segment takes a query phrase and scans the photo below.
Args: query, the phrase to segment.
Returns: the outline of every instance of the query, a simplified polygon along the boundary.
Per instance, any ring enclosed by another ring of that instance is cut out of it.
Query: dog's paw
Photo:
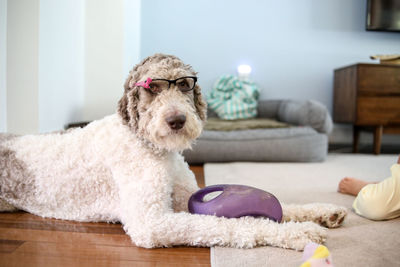
[[[276,228],[271,231],[273,229],[266,229],[268,234],[265,235],[262,243],[259,243],[259,245],[269,245],[277,247],[292,249],[300,251],[304,249],[304,248],[308,243],[313,242],[321,244],[326,240],[327,234],[327,230],[319,225],[313,222],[292,222],[286,222],[281,224],[277,224]]]
[[[327,237],[327,230],[322,227],[312,222],[305,222],[301,223],[298,223],[300,226],[297,233],[292,233],[289,240],[288,244],[288,248],[290,248],[298,251],[302,251],[307,244],[312,242],[316,243],[321,244],[325,242]]]
[[[335,228],[340,226],[344,220],[347,214],[347,209],[343,207],[331,204],[315,204],[318,206],[316,206],[318,213],[313,220],[315,222],[325,227],[330,228]]]

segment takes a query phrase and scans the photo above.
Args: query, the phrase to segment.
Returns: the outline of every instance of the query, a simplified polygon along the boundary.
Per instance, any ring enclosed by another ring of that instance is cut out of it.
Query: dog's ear
[[[128,99],[126,93],[126,91],[120,100],[119,99],[118,106],[118,113],[121,117],[124,124],[128,124],[129,122],[130,117],[128,113],[127,107],[128,105]]]
[[[201,89],[200,87],[196,85],[194,89],[194,101],[197,113],[198,113],[200,119],[201,119],[204,124],[207,118],[207,104],[204,100],[201,93]]]
[[[129,125],[132,129],[137,130],[137,123],[139,119],[139,115],[137,107],[139,100],[139,94],[138,87],[134,87],[134,81],[133,76],[129,75],[125,82],[124,87],[124,94],[120,100],[118,104],[118,113],[122,119],[124,124]]]
[[[137,125],[139,118],[139,113],[137,108],[139,101],[139,88],[135,86],[135,83],[138,82],[143,72],[147,70],[145,66],[146,63],[151,61],[157,54],[153,56],[146,58],[136,65],[134,67],[130,72],[128,77],[125,81],[124,86],[124,94],[120,100],[118,104],[118,113],[121,117],[124,124],[129,125],[133,130],[137,130]]]

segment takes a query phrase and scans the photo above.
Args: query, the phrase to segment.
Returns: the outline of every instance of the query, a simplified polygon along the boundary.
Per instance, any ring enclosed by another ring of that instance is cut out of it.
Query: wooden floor
[[[206,248],[181,247],[152,249],[146,249],[135,247],[123,230],[120,224],[94,223],[83,223],[51,219],[46,219],[23,212],[15,213],[0,213],[0,266],[130,266],[210,266],[210,250]],[[195,174],[200,187],[204,187],[204,175],[202,166],[191,166],[192,170]]]

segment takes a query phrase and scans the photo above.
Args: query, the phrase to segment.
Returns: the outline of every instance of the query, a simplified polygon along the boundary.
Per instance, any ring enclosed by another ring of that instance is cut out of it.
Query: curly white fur
[[[343,208],[327,204],[293,205],[283,205],[285,222],[280,224],[266,219],[247,217],[236,219],[219,218],[214,216],[196,215],[187,213],[187,200],[198,188],[193,174],[179,152],[190,147],[192,142],[200,135],[205,118],[206,107],[197,84],[193,91],[183,93],[173,87],[157,95],[135,86],[136,81],[145,81],[147,77],[172,79],[196,74],[189,65],[185,65],[177,57],[155,54],[136,66],[130,74],[125,84],[125,92],[119,104],[118,113],[91,123],[84,128],[61,133],[22,136],[0,135],[0,210],[7,211],[17,208],[42,216],[68,220],[121,222],[135,244],[147,248],[178,245],[209,246],[219,245],[243,248],[249,248],[260,245],[268,245],[302,250],[308,242],[325,242],[326,230],[314,222],[330,227],[336,227],[342,222],[347,211]],[[183,128],[178,130],[171,129],[166,122],[166,117],[184,114],[187,119]]]

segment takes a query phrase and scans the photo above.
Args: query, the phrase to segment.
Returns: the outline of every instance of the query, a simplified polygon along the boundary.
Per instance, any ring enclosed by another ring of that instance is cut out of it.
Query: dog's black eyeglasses
[[[139,82],[134,85],[139,86],[148,89],[153,93],[158,93],[162,91],[163,90],[168,89],[171,87],[171,83],[172,84],[178,87],[178,89],[182,92],[187,92],[193,90],[195,86],[197,81],[197,77],[193,76],[185,76],[174,80],[162,79],[154,79],[148,78],[146,82]]]

